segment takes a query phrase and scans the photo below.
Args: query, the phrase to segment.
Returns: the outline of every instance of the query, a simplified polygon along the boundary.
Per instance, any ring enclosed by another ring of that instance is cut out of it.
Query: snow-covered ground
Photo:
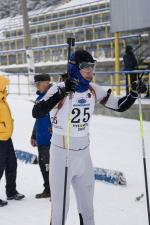
[[[143,169],[141,143],[140,136],[139,121],[120,118],[115,118],[103,116],[93,116],[91,123],[90,137],[91,139],[91,154],[95,166],[119,170],[125,173],[127,181],[127,187],[116,186],[100,182],[96,182],[94,199],[95,217],[96,225],[148,225],[147,215],[146,200],[145,196],[141,201],[137,202],[135,200],[135,196],[145,193]],[[42,190],[42,180],[39,168],[37,165],[28,165],[18,162],[18,173],[17,182],[18,190],[26,195],[25,199],[21,201],[10,201],[7,207],[0,208],[0,225],[49,225],[51,205],[49,199],[44,199],[38,200],[33,197]],[[30,137],[34,121],[31,116],[32,104],[29,97],[10,96],[9,101],[15,122],[15,127],[13,137],[14,144],[16,149],[20,149],[32,152],[36,152],[37,151],[30,146]],[[73,191],[71,189],[71,197],[70,208],[66,225],[78,225],[79,223]],[[150,122],[144,122],[145,136],[145,143],[147,160],[149,187],[150,185],[150,137]],[[5,180],[4,176],[0,183],[0,198],[5,199]]]

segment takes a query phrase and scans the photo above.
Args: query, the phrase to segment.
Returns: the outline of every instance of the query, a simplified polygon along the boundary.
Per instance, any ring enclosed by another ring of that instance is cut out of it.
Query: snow
[[[94,203],[95,215],[95,220],[97,225],[148,225],[147,217],[146,200],[145,196],[141,201],[137,202],[136,203],[135,198],[142,193],[145,193],[141,145],[139,121],[127,119],[102,116],[93,116],[91,123],[90,135],[91,141],[91,154],[95,166],[119,170],[125,173],[127,181],[127,186],[125,187],[117,186],[100,182],[96,182],[95,189]],[[38,200],[34,198],[35,194],[42,191],[42,180],[39,168],[37,165],[28,165],[18,162],[18,172],[17,183],[18,190],[26,195],[25,199],[21,201],[10,201],[7,207],[0,208],[0,225],[48,225],[50,220],[50,215],[51,205],[49,199],[44,199]],[[29,97],[21,96],[10,96],[8,99],[15,122],[13,138],[15,148],[25,150],[36,154],[36,149],[33,149],[30,145],[30,137],[34,121],[31,115],[31,112],[33,104],[30,100],[34,98],[34,96]],[[70,208],[66,225],[79,224],[74,194],[71,189],[71,195]],[[150,142],[150,122],[144,122],[145,136],[145,143],[147,159],[147,166],[150,162],[150,154],[149,150]],[[5,199],[5,180],[3,176],[0,185],[0,198]],[[148,175],[150,174],[149,167],[148,168]],[[149,186],[150,184],[150,176],[149,179]]]
[[[111,1],[108,0],[107,0],[74,0],[70,1],[67,3],[60,6],[59,5],[57,9],[67,8],[72,7],[77,7],[75,6],[79,7],[80,4],[82,6],[84,4],[92,4],[90,5],[98,3],[100,1],[102,2],[100,3],[107,3]]]

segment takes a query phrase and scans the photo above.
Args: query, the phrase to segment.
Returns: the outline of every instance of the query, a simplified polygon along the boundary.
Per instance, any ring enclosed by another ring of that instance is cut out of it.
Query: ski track
[[[93,116],[91,123],[90,135],[91,141],[91,153],[94,165],[95,166],[119,170],[125,173],[127,181],[127,187],[116,186],[111,184],[107,184],[103,182],[96,182],[95,185],[94,206],[95,212],[95,225],[148,225],[147,214],[144,179],[141,144],[140,134],[139,121],[128,119],[108,117],[99,115],[100,116]],[[38,165],[31,165],[18,162],[18,171],[17,182],[18,190],[26,195],[25,199],[21,201],[10,201],[7,207],[0,208],[0,225],[49,225],[50,218],[51,204],[48,199],[42,199],[38,200],[33,197],[43,189],[42,184],[43,183]],[[30,145],[30,137],[34,120],[31,115],[33,103],[29,101],[32,97],[12,96],[8,99],[15,122],[13,138],[15,148],[37,153]],[[66,225],[78,225],[79,221],[76,206],[75,197],[71,188],[70,199],[70,208]],[[150,122],[144,122],[145,136],[145,142],[147,158],[148,176],[150,173],[149,169],[150,155],[149,149],[150,143]],[[0,186],[0,197],[5,199],[5,180],[3,175]],[[139,202],[134,199],[142,193],[144,193],[144,196]],[[150,177],[148,179],[150,182]]]

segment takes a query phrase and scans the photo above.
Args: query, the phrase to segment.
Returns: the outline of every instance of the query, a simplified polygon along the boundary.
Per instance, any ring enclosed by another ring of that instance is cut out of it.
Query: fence
[[[96,71],[95,74],[94,79],[93,81],[97,83],[101,86],[107,89],[110,88],[112,89],[112,94],[116,96],[116,88],[120,88],[120,94],[123,95],[126,93],[127,88],[130,92],[131,87],[131,83],[130,76],[132,74],[138,75],[136,74],[144,74],[144,76],[143,77],[147,85],[148,89],[148,94],[146,95],[150,96],[150,70],[138,70],[134,71],[121,71],[120,74],[120,83],[116,85],[115,78],[115,74],[119,72],[109,71]],[[10,84],[8,88],[8,90],[9,94],[26,95],[34,95],[36,91],[33,80],[33,77],[27,75],[29,74],[8,74],[4,75],[7,76],[10,80]],[[59,81],[62,74],[61,72],[59,73],[48,73],[51,78],[51,83]],[[128,79],[128,84],[126,84],[126,76]]]

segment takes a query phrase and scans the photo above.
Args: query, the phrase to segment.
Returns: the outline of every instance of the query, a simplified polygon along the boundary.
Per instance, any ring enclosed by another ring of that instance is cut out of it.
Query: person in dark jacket
[[[130,45],[126,46],[126,51],[124,57],[123,55],[124,66],[124,70],[127,71],[131,71],[136,70],[138,69],[138,65],[137,60],[134,54],[132,46],[128,46]],[[131,85],[134,81],[137,81],[137,74],[134,74],[133,73],[129,74],[130,76],[130,81]],[[126,94],[129,94],[128,81],[128,74],[125,74],[126,80]]]
[[[40,169],[43,177],[44,183],[44,189],[42,193],[38,194],[36,194],[35,198],[46,198],[50,197],[51,193],[50,195],[49,175],[49,157],[50,145],[50,141],[52,133],[52,128],[50,119],[50,115],[48,112],[44,117],[37,119],[36,119],[32,133],[31,140],[31,144],[34,148],[36,145],[38,149],[39,163]],[[37,96],[36,102],[39,102],[44,96],[51,86],[49,82],[50,82],[50,78],[49,75],[45,74],[43,75],[36,75],[34,78],[35,83],[37,88],[37,92],[38,98]]]

